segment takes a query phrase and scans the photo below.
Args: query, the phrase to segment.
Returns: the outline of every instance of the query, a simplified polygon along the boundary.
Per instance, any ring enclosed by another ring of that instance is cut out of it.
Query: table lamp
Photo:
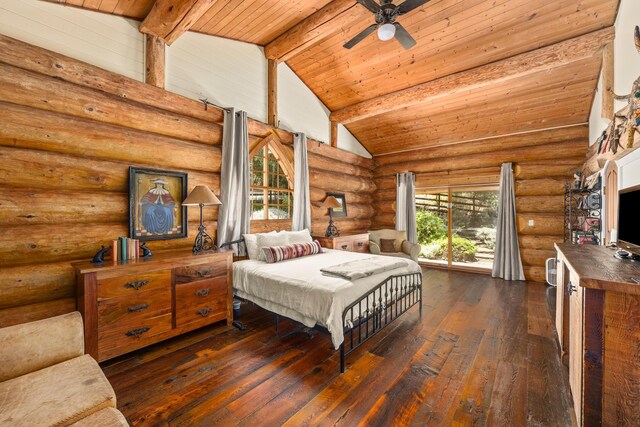
[[[206,228],[203,224],[203,207],[213,205],[221,205],[222,203],[208,187],[204,185],[197,185],[190,193],[186,199],[181,203],[185,206],[200,206],[200,220],[199,231],[194,242],[193,251],[194,254],[209,250],[216,250],[217,248],[212,239],[206,232]]]
[[[324,201],[321,206],[321,207],[329,210],[330,221],[325,233],[325,237],[337,237],[341,234],[335,225],[334,225],[332,217],[333,209],[335,208],[339,208],[343,205],[333,196],[328,196]]]

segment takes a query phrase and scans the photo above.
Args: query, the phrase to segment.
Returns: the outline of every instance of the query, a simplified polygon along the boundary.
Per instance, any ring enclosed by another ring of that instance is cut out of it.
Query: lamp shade
[[[181,203],[186,206],[211,205],[221,205],[222,203],[208,187],[204,185],[197,185],[190,193],[186,199]]]
[[[322,205],[323,208],[339,208],[342,206],[340,202],[333,196],[327,196]]]

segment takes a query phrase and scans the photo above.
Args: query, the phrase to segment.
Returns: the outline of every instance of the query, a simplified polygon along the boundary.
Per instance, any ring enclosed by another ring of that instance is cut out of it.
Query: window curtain
[[[220,181],[220,200],[222,204],[218,209],[217,240],[219,245],[223,243],[240,239],[242,234],[249,233],[250,229],[250,171],[247,114],[243,111],[235,112],[232,108],[225,111],[224,117],[222,151],[222,159]],[[239,249],[235,244],[233,248],[238,255],[245,255],[246,250],[243,244]]]
[[[294,189],[293,204],[292,227],[292,231],[298,231],[306,229],[311,230],[310,196],[309,183],[309,175],[307,151],[307,139],[305,133],[294,133]]]
[[[517,231],[515,200],[514,180],[511,163],[503,163],[501,169],[497,225],[495,251],[492,275],[493,277],[502,278],[506,280],[525,280],[520,254]]]
[[[413,172],[397,173],[396,217],[396,230],[401,231],[406,231],[408,240],[413,243],[417,243],[416,211],[415,202],[415,175]]]

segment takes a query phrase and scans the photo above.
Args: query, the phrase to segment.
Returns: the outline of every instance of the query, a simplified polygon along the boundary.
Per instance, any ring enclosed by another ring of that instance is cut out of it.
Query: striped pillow
[[[270,247],[263,247],[262,249],[267,263],[274,263],[285,260],[316,254],[323,253],[323,249],[318,241],[315,240],[311,243],[298,243],[290,245]]]

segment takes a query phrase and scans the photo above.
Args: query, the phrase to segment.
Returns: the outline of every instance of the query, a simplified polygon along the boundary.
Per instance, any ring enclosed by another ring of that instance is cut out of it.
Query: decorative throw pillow
[[[244,239],[248,257],[251,260],[259,260],[261,252],[258,246],[257,242],[257,238],[258,234],[269,234],[271,235],[276,234],[276,231],[274,231],[267,233],[247,234],[243,234]]]
[[[267,263],[274,263],[290,259],[322,253],[324,252],[320,244],[316,239],[311,243],[298,243],[291,245],[268,247],[263,247],[262,250]]]
[[[300,243],[312,243],[313,240],[308,229],[305,229],[300,231],[293,231],[285,232],[288,236],[289,244]]]
[[[263,248],[267,247],[284,246],[289,244],[289,238],[287,232],[280,232],[276,233],[263,233],[257,234],[257,238],[256,240],[259,253],[257,260],[265,261],[265,257],[264,255]]]
[[[380,239],[380,248],[381,252],[396,252],[396,239]]]

